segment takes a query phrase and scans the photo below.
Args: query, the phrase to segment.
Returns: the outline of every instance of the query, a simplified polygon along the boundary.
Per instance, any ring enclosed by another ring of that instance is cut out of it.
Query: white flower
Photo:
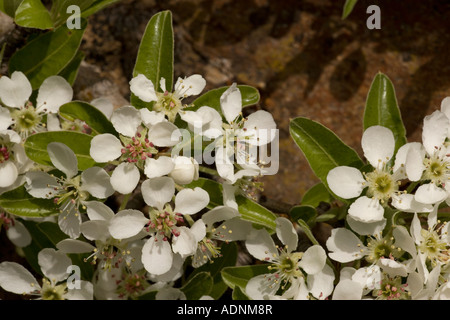
[[[91,196],[102,199],[109,198],[114,192],[110,182],[110,177],[104,169],[99,167],[91,167],[78,174],[78,161],[73,151],[63,143],[55,142],[50,142],[47,147],[48,154],[54,167],[63,172],[65,176],[57,177],[41,171],[30,171],[26,173],[26,180],[25,187],[28,193],[37,198],[54,199],[55,203],[59,205],[61,211],[58,217],[58,223],[61,228],[61,230],[73,238],[77,238],[80,234],[81,216],[79,210],[80,205]]]
[[[170,122],[174,122],[176,115],[183,109],[182,100],[187,97],[200,94],[206,85],[206,81],[202,76],[195,74],[183,79],[179,77],[176,83],[173,92],[169,92],[163,77],[161,80],[160,85],[162,93],[157,90],[151,80],[149,80],[144,74],[139,74],[130,81],[130,91],[133,93],[144,102],[155,102],[153,109],[158,112],[163,112],[168,118]]]
[[[27,228],[18,220],[13,216],[6,213],[0,213],[0,232],[2,226],[6,230],[6,234],[9,240],[16,246],[22,248],[28,246],[32,242],[32,238]]]
[[[384,206],[392,199],[392,205],[396,206],[402,204],[402,209],[409,210],[402,201],[403,195],[399,191],[399,181],[405,177],[403,165],[404,158],[400,156],[396,158],[396,164],[391,168],[389,162],[394,156],[395,141],[391,130],[381,126],[372,126],[364,131],[361,142],[364,155],[374,169],[373,171],[364,174],[359,170],[355,168],[347,166],[339,166],[330,170],[327,176],[327,182],[331,190],[338,196],[345,199],[358,198],[350,206],[348,212],[351,217],[355,220],[367,223],[382,221],[384,218]],[[366,187],[367,189],[366,195],[361,195]],[[399,153],[404,153],[399,150]]]
[[[177,144],[178,140],[173,138],[173,134],[179,129],[170,122],[159,122],[153,125],[147,132],[146,128],[139,130],[142,121],[141,112],[131,106],[123,106],[112,113],[111,120],[114,127],[120,134],[120,139],[111,134],[101,134],[94,137],[91,142],[90,153],[91,157],[97,162],[102,163],[110,162],[118,159],[119,163],[113,171],[111,178],[111,183],[115,191],[124,194],[131,193],[136,187],[140,179],[140,169],[146,171],[147,175],[151,174],[148,170],[143,168],[148,164],[148,159],[158,152],[155,146],[162,147],[168,147]]]
[[[0,98],[3,104],[9,108],[0,107],[0,130],[5,130],[10,126],[24,139],[29,135],[36,132],[44,131],[46,126],[42,121],[44,115],[55,114],[58,112],[60,106],[72,100],[73,96],[73,90],[69,83],[61,76],[51,76],[43,81],[39,89],[35,107],[29,100],[32,94],[32,88],[30,83],[26,76],[20,71],[14,71],[10,78],[6,76],[0,77]]]
[[[18,181],[19,175],[28,169],[31,162],[25,154],[23,147],[20,143],[21,141],[19,135],[15,131],[9,130],[0,131],[0,188],[8,188],[14,185],[16,181]]]
[[[265,229],[258,230],[254,230],[245,242],[246,247],[250,254],[257,259],[262,261],[269,262],[268,273],[253,277],[249,281],[246,286],[246,294],[251,298],[256,300],[267,299],[277,295],[278,289],[282,290],[281,297],[288,299],[308,299],[310,294],[319,299],[324,299],[331,294],[333,287],[334,275],[332,269],[326,265],[326,254],[324,249],[318,245],[314,245],[310,247],[304,252],[295,252],[298,242],[298,236],[291,222],[287,219],[281,217],[276,220],[277,224],[276,231],[278,237],[284,246],[283,248],[277,247],[269,234]]]
[[[70,274],[69,269],[73,262],[63,253],[51,248],[45,248],[38,253],[38,263],[45,277],[41,285],[31,273],[20,264],[13,262],[2,262],[0,265],[0,286],[7,291],[18,294],[26,294],[36,296],[43,300],[93,300],[93,287],[92,283],[83,280],[79,280],[79,287],[70,288],[66,281]]]

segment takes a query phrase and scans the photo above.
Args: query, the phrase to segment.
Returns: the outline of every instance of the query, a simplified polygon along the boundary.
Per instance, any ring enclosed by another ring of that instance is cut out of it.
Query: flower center
[[[390,198],[395,195],[398,191],[398,183],[390,173],[386,170],[375,169],[373,172],[366,173],[365,176],[367,183],[368,187],[367,194],[368,197],[373,197],[379,200],[383,204],[387,203]]]
[[[430,180],[437,185],[444,185],[450,177],[448,169],[450,164],[447,160],[443,159],[436,155],[433,155],[432,157],[424,159],[425,170],[423,175],[423,179]]]
[[[37,112],[34,107],[30,105],[27,105],[23,108],[19,109],[15,109],[11,111],[11,116],[14,122],[13,126],[16,132],[17,132],[23,137],[27,137],[27,136],[36,132],[40,132],[44,130],[45,126],[42,122],[42,115]]]
[[[7,147],[3,145],[1,145],[0,150],[0,163],[3,163],[9,160],[10,158],[10,154]]]
[[[367,245],[369,252],[366,258],[368,262],[374,263],[378,261],[379,259],[392,257],[396,258],[400,257],[402,252],[400,248],[394,246],[393,242],[393,238],[385,239],[379,239],[371,238]]]
[[[378,300],[406,300],[410,298],[409,293],[406,289],[408,284],[402,284],[400,277],[392,278],[387,277],[380,282],[380,289],[374,290],[373,294],[377,297]]]
[[[151,157],[158,151],[154,147],[153,143],[150,142],[145,136],[140,133],[137,133],[136,136],[131,138],[132,139],[123,144],[126,146],[120,150],[124,158],[130,163],[134,163],[142,165],[146,159]]]
[[[117,292],[120,298],[138,298],[140,294],[144,292],[149,286],[149,283],[146,281],[145,274],[141,272],[141,273],[130,274],[126,273],[123,274],[121,279],[117,281],[118,286],[117,287]]]
[[[177,114],[182,108],[182,104],[180,100],[174,94],[167,91],[163,92],[165,93],[157,93],[158,99],[154,106],[154,110],[160,112],[164,112],[168,118],[170,122],[174,122],[175,118]]]
[[[178,237],[180,234],[176,227],[177,227],[178,222],[184,222],[183,216],[179,213],[174,213],[168,204],[164,209],[164,210],[160,211],[152,209],[150,213],[150,220],[147,229],[152,229],[164,236],[163,239],[166,242],[171,235]]]
[[[66,289],[66,285],[65,284],[61,284],[56,286],[53,286],[47,279],[43,279],[43,286],[41,294],[43,300],[64,300],[64,294]]]
[[[450,260],[450,249],[447,242],[443,239],[442,239],[438,232],[445,224],[445,223],[436,230],[431,230],[421,229],[421,235],[423,239],[420,243],[419,248],[422,253],[426,254],[428,258],[434,266],[440,263],[447,264]],[[447,236],[445,233],[445,237]]]

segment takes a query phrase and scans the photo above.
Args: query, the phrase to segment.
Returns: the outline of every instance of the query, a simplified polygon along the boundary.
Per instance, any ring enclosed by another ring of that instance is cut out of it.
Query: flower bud
[[[169,176],[174,179],[175,183],[183,185],[191,183],[193,180],[197,180],[199,176],[199,167],[198,163],[194,158],[190,158],[182,156],[180,156],[173,159],[175,165]]]

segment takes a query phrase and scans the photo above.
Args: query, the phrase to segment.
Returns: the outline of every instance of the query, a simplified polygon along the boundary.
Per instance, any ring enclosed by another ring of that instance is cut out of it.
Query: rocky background
[[[450,65],[448,61],[450,45],[450,3],[445,0],[424,1],[420,0],[396,1],[360,0],[349,17],[345,21],[341,19],[344,0],[277,0],[122,0],[91,17],[81,48],[86,55],[75,85],[76,99],[90,100],[100,96],[108,96],[117,107],[127,103],[131,76],[140,41],[147,23],[152,15],[162,10],[172,10],[175,39],[175,76],[188,76],[195,73],[202,74],[207,80],[207,90],[236,82],[253,86],[260,90],[261,100],[252,110],[263,109],[272,113],[280,131],[280,169],[276,175],[263,177],[265,187],[260,201],[283,211],[300,202],[305,191],[318,182],[302,153],[289,136],[289,119],[301,116],[318,121],[333,131],[346,143],[362,154],[360,145],[363,113],[367,94],[374,77],[378,72],[385,73],[393,82],[404,121],[409,141],[421,141],[422,118],[439,108],[441,100],[450,94]],[[369,30],[366,26],[367,6],[377,4],[381,10],[381,30]],[[0,17],[0,30],[3,35],[14,28],[5,17]],[[0,247],[1,261],[13,249]],[[4,233],[0,233],[2,247],[7,241]]]

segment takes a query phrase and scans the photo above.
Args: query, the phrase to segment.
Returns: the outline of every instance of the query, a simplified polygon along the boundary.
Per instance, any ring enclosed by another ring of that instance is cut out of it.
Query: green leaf
[[[212,289],[213,285],[213,279],[208,272],[202,272],[197,274],[193,277],[184,285],[180,289],[185,295],[188,300],[198,300],[205,295],[209,295]]]
[[[294,141],[299,147],[305,156],[311,168],[315,174],[328,189],[328,186],[326,178],[330,170],[338,166],[350,166],[360,169],[364,164],[358,155],[357,152],[347,145],[330,130],[319,123],[302,117],[291,120],[290,127],[290,133]]]
[[[15,71],[22,71],[28,78],[32,86],[33,90],[38,89],[44,80],[50,76],[59,74],[73,59],[77,53],[87,24],[85,20],[82,20],[82,29],[69,30],[65,24],[53,31],[49,31],[33,39],[23,47],[14,53],[9,62],[9,73],[11,74]]]
[[[15,17],[15,14],[17,9],[20,5],[23,0],[0,0],[0,10],[8,15],[13,18]]]
[[[235,300],[251,300],[243,291],[239,286],[236,286],[232,292],[232,299]]]
[[[383,126],[389,128],[393,133],[395,140],[395,152],[403,145],[407,142],[406,132],[398,105],[395,90],[393,84],[387,76],[379,72],[375,77],[373,81],[367,97],[364,115],[364,130],[372,126],[377,125]]]
[[[61,106],[59,110],[59,114],[64,118],[70,121],[77,119],[84,121],[92,129],[95,134],[109,133],[119,137],[119,135],[112,124],[104,114],[100,110],[93,106],[88,103],[81,101],[72,101]]]
[[[95,0],[97,1],[93,1],[93,3],[90,7],[85,10],[82,10],[82,17],[88,18],[91,14],[92,15],[108,6],[121,1],[122,0]]]
[[[90,143],[93,137],[87,134],[71,131],[54,131],[50,132],[45,132],[34,134],[28,137],[24,145],[27,156],[32,160],[40,164],[48,166],[53,166],[47,151],[47,145],[51,142],[60,142],[66,144],[76,155],[78,162],[78,169],[83,171],[93,166],[98,165],[90,156]]]
[[[49,12],[40,0],[23,0],[17,9],[15,13],[15,21],[17,25],[24,27],[41,29],[45,30],[53,27],[53,22]]]
[[[274,232],[276,228],[276,223],[275,221],[277,217],[274,213],[252,200],[242,195],[236,195],[236,201],[238,205],[238,209],[241,214],[242,219],[249,221],[258,225],[267,228],[270,233]],[[222,195],[223,193],[221,184],[213,180],[204,178],[200,178],[197,180],[184,187],[191,188],[200,187],[207,191],[210,197],[210,202],[208,206],[211,209],[217,206],[223,205],[223,199]]]
[[[346,0],[346,1],[343,8],[342,19],[346,19],[350,14],[353,10],[358,0]]]
[[[173,80],[174,48],[174,42],[172,22],[172,15],[170,11],[162,11],[153,16],[148,23],[140,44],[133,73],[133,77],[142,74],[152,81],[156,91],[162,91],[160,87],[160,81],[163,77],[166,82],[166,89],[172,92]],[[139,108],[144,107],[150,107],[150,104],[144,103],[133,94],[131,97],[131,104]]]
[[[215,89],[211,90],[202,95],[193,101],[193,107],[186,108],[186,110],[192,110],[194,111],[203,106],[208,106],[217,110],[221,115],[222,113],[220,102],[220,98],[223,93],[230,87],[228,86]],[[257,104],[260,100],[260,96],[259,91],[255,88],[250,86],[244,85],[239,85],[237,86],[241,93],[242,99],[242,106],[245,107]]]
[[[45,217],[58,214],[60,209],[54,204],[53,200],[49,199],[45,199],[35,198],[30,195],[26,190],[24,185],[17,188],[6,192],[0,195],[0,206],[6,211],[14,215],[25,217]]]
[[[238,287],[245,293],[245,288],[249,280],[254,277],[258,275],[269,273],[268,265],[264,264],[259,265],[245,266],[231,267],[227,267],[223,268],[221,274],[224,281],[232,290]]]
[[[75,4],[79,8],[80,12],[83,12],[93,4],[94,0],[54,0],[50,11],[52,18],[54,21],[55,26],[59,26],[65,23],[70,16],[74,13],[71,11],[67,12],[68,7]]]
[[[59,74],[61,76],[66,79],[71,86],[74,84],[78,74],[79,68],[81,64],[85,57],[84,53],[82,51],[78,51],[76,55],[72,60]]]
[[[307,205],[311,206],[315,208],[319,206],[321,202],[325,202],[327,203],[331,202],[333,198],[331,194],[329,192],[326,186],[322,183],[318,183],[312,187],[308,190],[306,192],[303,196],[301,203],[303,205]]]
[[[232,242],[227,244],[226,243],[222,244],[220,251],[221,251],[221,256],[216,258],[210,262],[194,270],[190,276],[192,277],[202,272],[208,272],[213,279],[213,287],[209,295],[215,300],[217,300],[224,294],[228,287],[223,280],[221,275],[221,271],[224,267],[235,266],[237,261],[238,250],[236,243]]]
[[[298,206],[294,206],[289,212],[290,217],[295,221],[301,219],[309,224],[310,224],[314,223],[317,216],[317,212],[315,208],[309,205],[300,205]]]

